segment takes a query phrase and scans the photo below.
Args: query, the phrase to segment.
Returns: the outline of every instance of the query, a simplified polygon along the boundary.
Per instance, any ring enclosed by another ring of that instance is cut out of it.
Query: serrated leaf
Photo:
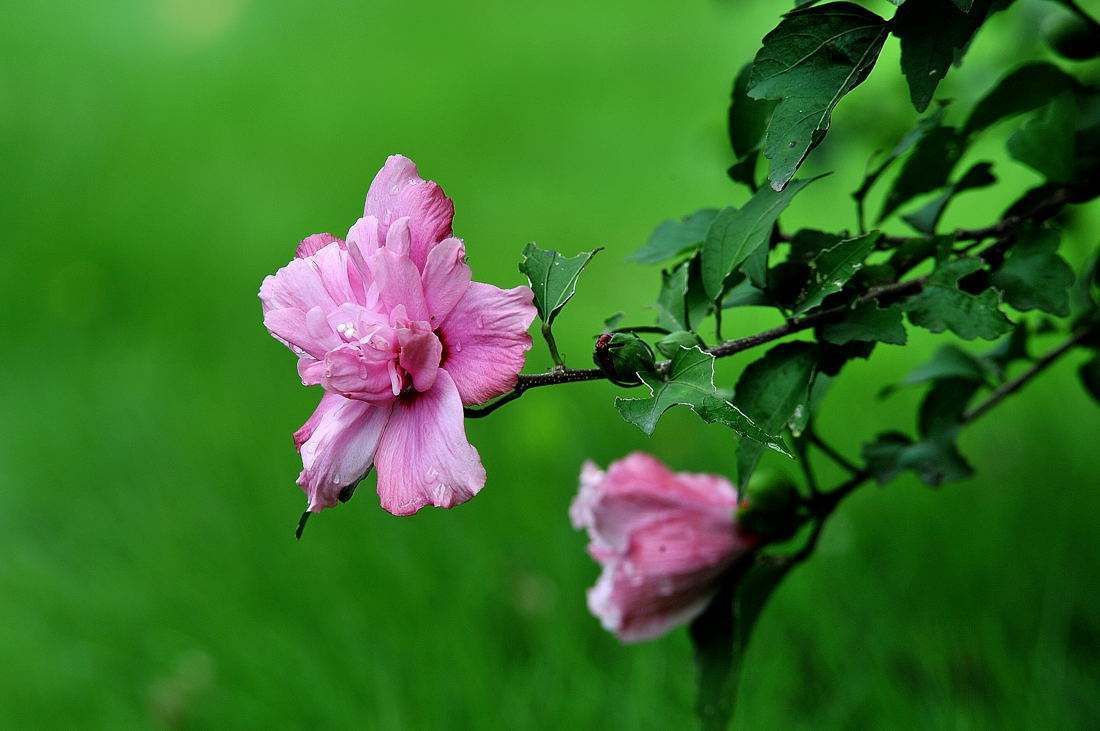
[[[708,313],[712,304],[703,291],[700,269],[699,255],[697,254],[691,260],[681,263],[670,272],[662,271],[662,284],[656,305],[658,315],[656,323],[670,331],[685,330],[694,330]]]
[[[752,255],[762,247],[766,253],[772,229],[778,217],[798,192],[818,178],[794,181],[783,190],[778,192],[766,187],[757,191],[741,209],[727,207],[719,213],[710,227],[702,251],[702,279],[705,291],[712,300],[716,300],[721,296],[726,278]]]
[[[902,310],[897,304],[882,309],[873,301],[859,303],[842,319],[822,326],[821,333],[824,340],[835,345],[843,345],[852,341],[878,341],[903,346],[907,341],[907,334],[902,321]]]
[[[992,164],[987,162],[981,162],[975,164],[955,182],[950,185],[938,196],[924,206],[913,213],[902,216],[902,219],[920,233],[933,234],[949,203],[960,193],[969,190],[987,187],[995,183],[996,179],[991,172]]]
[[[645,244],[626,259],[645,264],[657,263],[684,254],[700,247],[705,239],[707,232],[718,213],[718,209],[707,208],[695,212],[678,220],[667,220],[660,224],[653,232]]]
[[[947,186],[952,171],[966,149],[966,140],[952,127],[937,127],[924,135],[915,145],[913,151],[905,161],[888,192],[878,217],[880,223],[900,207],[918,196]]]
[[[702,614],[692,622],[690,629],[698,677],[696,711],[705,731],[725,731],[733,717],[740,668],[756,622],[774,591],[796,563],[786,557],[757,554],[746,567],[735,569],[723,582],[719,591]]]
[[[1013,325],[999,309],[1000,299],[994,290],[985,290],[976,296],[958,289],[957,284],[961,278],[981,268],[980,262],[974,259],[960,259],[940,265],[928,279],[921,292],[909,298],[902,304],[911,323],[934,332],[942,332],[948,329],[964,339],[971,340],[977,337],[992,340],[1010,331]]]
[[[812,272],[808,288],[797,307],[794,314],[799,315],[820,304],[830,294],[840,291],[848,281],[863,265],[864,261],[874,249],[876,244],[881,237],[881,233],[876,231],[855,238],[844,240],[831,247],[820,252],[810,263]]]
[[[1096,356],[1082,365],[1079,369],[1078,373],[1084,387],[1097,402],[1100,402],[1100,356]]]
[[[1043,106],[1059,95],[1076,88],[1077,81],[1054,65],[1046,62],[1034,62],[1019,67],[1001,79],[974,107],[962,130],[963,136],[971,136],[1003,119],[1036,109]]]
[[[663,378],[656,378],[651,375],[640,374],[643,382],[650,392],[649,398],[616,398],[616,406],[623,418],[648,434],[652,434],[660,417],[670,408],[680,405],[692,408],[705,422],[724,424],[742,436],[789,456],[790,452],[783,444],[782,439],[760,427],[735,406],[719,396],[713,383],[714,357],[698,348],[682,348],[672,359]]]
[[[815,369],[817,352],[813,344],[800,341],[782,344],[771,349],[763,357],[752,363],[743,371],[735,387],[735,400],[746,415],[768,433],[779,433],[801,405],[804,409],[809,396],[809,385]],[[756,443],[742,440],[737,447],[738,477],[740,484],[746,484],[762,453],[762,448]]]
[[[985,18],[985,12],[969,13],[948,0],[921,0],[903,4],[893,18],[893,34],[900,39],[902,71],[908,83],[912,102],[918,112],[923,112],[931,101],[939,83],[946,75],[951,65],[960,58]]]
[[[579,254],[573,257],[565,257],[557,251],[540,249],[535,243],[530,243],[525,247],[519,269],[527,277],[534,294],[534,300],[540,319],[549,326],[564,306],[575,293],[579,276],[592,257],[602,249],[597,249]]]
[[[776,28],[766,35],[754,61],[749,83],[749,94],[752,98],[778,100],[764,136],[763,153],[771,163],[768,177],[772,187],[780,191],[793,177],[807,156],[823,139],[830,125],[832,112],[842,97],[862,82],[872,69],[887,35],[887,24],[881,17],[849,2],[836,2],[789,13]]]
[[[1023,311],[1039,309],[1058,316],[1066,316],[1070,314],[1069,299],[1070,287],[1074,284],[1075,276],[1071,267],[1057,253],[1059,245],[1059,235],[1056,230],[1048,228],[1028,228],[1020,231],[1017,241],[1002,265],[990,278],[991,284],[1002,291],[1005,302],[1016,309]]]
[[[1064,93],[1039,110],[1030,118],[1008,140],[1006,146],[1010,156],[1045,176],[1048,181],[1063,182],[1073,179],[1075,163],[1075,131],[1077,119],[1077,103],[1072,94]]]

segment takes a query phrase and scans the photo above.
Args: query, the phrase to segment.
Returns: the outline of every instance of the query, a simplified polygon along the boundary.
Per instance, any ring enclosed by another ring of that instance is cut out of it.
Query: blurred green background
[[[276,2],[269,0],[6,3],[0,34],[0,215],[4,231],[0,470],[0,727],[683,728],[692,722],[693,671],[686,632],[624,648],[587,613],[583,595],[598,573],[565,516],[583,459],[606,463],[633,449],[651,450],[675,468],[733,472],[730,434],[673,412],[650,440],[616,416],[608,383],[543,389],[466,428],[490,474],[484,493],[462,508],[398,519],[382,512],[369,486],[349,504],[314,518],[300,543],[291,534],[305,500],[294,482],[300,465],[290,439],[319,397],[297,383],[292,356],[263,330],[256,292],[262,277],[288,262],[297,240],[318,230],[342,234],[358,216],[369,181],[389,153],[407,153],[453,197],[476,278],[506,287],[521,283],[515,264],[525,241],[570,251],[605,245],[557,326],[567,361],[583,366],[604,317],[623,308],[633,322],[651,322],[657,271],[622,261],[662,219],[746,198],[726,180],[725,111],[731,79],[787,4],[770,2]],[[1076,357],[1067,360],[962,437],[978,477],[934,492],[909,478],[858,493],[829,525],[816,557],[793,574],[764,616],[746,662],[738,720],[749,728],[835,727],[1042,728],[1087,726],[1100,717],[1099,411],[1075,382]],[[795,200],[784,226],[852,227],[850,199],[870,152],[891,144],[914,120],[891,41],[870,80],[841,104],[827,142],[812,156],[806,172],[837,171]],[[912,429],[919,390],[877,401],[873,394],[928,356],[942,339],[913,330],[913,347],[880,346],[871,361],[850,364],[826,400],[820,428],[849,456],[879,429]],[[991,22],[940,92],[956,99],[954,119],[1009,66],[1045,53],[1033,28],[1049,4],[1022,0]],[[1002,155],[1011,122],[996,129],[967,159],[995,159],[1003,186],[966,195],[949,213],[947,226],[985,224],[1037,177]],[[1068,220],[1067,257],[1079,262],[1100,235],[1098,212],[1078,209]],[[777,323],[774,312],[743,310],[727,316],[726,335],[743,335]],[[724,386],[754,355],[722,362]],[[547,367],[546,349],[536,342],[527,369]]]

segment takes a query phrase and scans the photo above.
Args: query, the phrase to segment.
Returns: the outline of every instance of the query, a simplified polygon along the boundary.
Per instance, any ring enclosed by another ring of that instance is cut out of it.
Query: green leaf
[[[1079,370],[1079,375],[1083,385],[1096,401],[1100,402],[1100,356],[1096,356],[1081,366]]]
[[[895,249],[887,263],[898,276],[911,270],[929,257],[934,257],[937,262],[943,260],[950,254],[954,244],[955,238],[953,234],[948,234],[928,237],[908,239]]]
[[[658,315],[656,323],[670,331],[683,330],[687,331],[694,330],[705,317],[713,304],[704,293],[701,279],[699,254],[680,264],[670,272],[662,271],[662,284],[656,305]]]
[[[700,341],[698,336],[691,332],[683,331],[676,331],[665,336],[656,343],[657,350],[665,356],[671,358],[683,348],[692,348],[700,345]]]
[[[1019,67],[1001,79],[974,107],[962,130],[963,135],[969,137],[1003,119],[1040,108],[1056,97],[1077,87],[1077,81],[1055,65],[1045,62],[1033,62]]]
[[[771,349],[763,357],[752,363],[743,371],[735,387],[735,399],[746,415],[768,433],[779,433],[792,418],[799,407],[805,408],[809,395],[809,385],[815,369],[817,352],[813,344],[801,341],[782,344]],[[763,451],[759,444],[742,440],[736,448],[739,484],[746,484]]]
[[[924,206],[913,213],[902,216],[902,219],[920,233],[933,234],[947,206],[955,196],[964,191],[986,187],[995,183],[996,179],[991,172],[992,164],[987,162],[981,162],[974,165],[958,180],[949,186],[938,196]]]
[[[893,34],[900,39],[902,72],[908,81],[912,103],[918,112],[923,112],[931,101],[938,85],[950,68],[960,58],[985,18],[984,12],[969,14],[948,0],[921,0],[903,4],[893,18]]]
[[[1013,325],[999,309],[1000,301],[996,291],[986,290],[977,295],[964,292],[956,287],[959,280],[981,268],[980,262],[974,259],[960,259],[940,265],[928,279],[921,292],[907,299],[903,305],[911,323],[934,332],[942,332],[949,329],[963,339],[971,340],[977,337],[992,340],[1010,331]]]
[[[758,149],[774,106],[774,102],[755,99],[748,96],[748,90],[752,67],[750,63],[744,65],[738,73],[734,83],[728,117],[728,132],[732,150],[738,159],[743,159]]]
[[[727,207],[719,213],[710,227],[702,251],[702,279],[706,293],[714,301],[722,295],[726,278],[755,252],[763,246],[766,253],[772,229],[778,217],[798,192],[818,178],[794,181],[783,190],[778,192],[765,187],[755,193],[741,209]]]
[[[1064,182],[1073,179],[1075,163],[1075,133],[1077,118],[1077,102],[1071,93],[1063,93],[1028,119],[1007,141],[1008,152],[1015,159],[1027,165],[1054,182]]]
[[[1058,255],[1059,234],[1056,230],[1048,228],[1028,228],[1020,231],[1016,242],[1003,264],[991,277],[990,281],[993,286],[1003,291],[1004,301],[1016,309],[1023,311],[1039,309],[1061,317],[1070,315],[1069,292],[1075,280],[1074,272],[1067,262]]]
[[[645,264],[657,263],[681,255],[699,248],[706,237],[707,232],[718,213],[717,209],[706,208],[695,212],[679,220],[668,220],[660,224],[650,236],[645,245],[629,256],[628,260]]]
[[[791,237],[789,260],[808,263],[822,251],[833,246],[842,241],[845,237],[838,234],[828,233],[813,229],[800,229]]]
[[[844,240],[831,247],[820,252],[810,263],[812,271],[811,279],[806,293],[802,298],[794,314],[799,315],[820,304],[830,294],[840,291],[852,276],[863,266],[863,262],[873,250],[882,234],[876,231],[855,238]]]
[[[695,654],[698,682],[696,710],[705,731],[725,731],[733,717],[740,669],[755,624],[771,596],[789,571],[797,564],[787,557],[757,554],[745,568],[736,567],[723,581],[719,591],[702,614],[691,623],[690,631]]]
[[[779,191],[791,180],[807,156],[823,139],[830,125],[832,112],[842,97],[862,82],[873,68],[887,34],[887,24],[881,17],[852,3],[835,2],[817,7],[791,12],[766,36],[753,64],[748,93],[752,98],[777,100],[764,137],[763,152],[770,161],[769,182]]]
[[[648,434],[652,434],[660,417],[670,408],[679,405],[687,406],[693,410],[706,422],[726,425],[741,435],[782,453],[791,456],[781,439],[757,425],[739,409],[718,395],[713,381],[714,357],[698,348],[682,348],[672,359],[663,380],[646,374],[640,374],[651,395],[646,398],[616,398],[616,406],[623,418]]]
[[[986,360],[953,344],[947,344],[940,347],[929,361],[910,371],[902,381],[902,385],[913,385],[934,381],[950,379],[990,384],[994,383],[999,374]]]
[[[774,302],[766,292],[756,287],[747,277],[743,277],[739,283],[731,287],[723,298],[721,304],[722,309],[744,306],[773,306]]]
[[[843,345],[852,341],[877,341],[904,346],[907,341],[907,334],[902,321],[902,310],[897,304],[882,309],[873,301],[859,303],[841,320],[828,323],[821,328],[821,334],[824,340],[835,345]]]
[[[882,221],[903,205],[918,196],[946,186],[952,171],[966,149],[966,141],[953,127],[937,127],[918,140],[911,154],[906,160],[894,181],[884,201],[878,220]]]
[[[863,446],[862,455],[870,472],[879,484],[885,484],[905,470],[913,470],[924,483],[934,486],[970,476],[974,471],[958,451],[953,442],[937,440],[924,440],[916,442],[900,432],[886,432],[879,435],[874,441]]]
[[[519,269],[527,277],[534,294],[535,303],[540,319],[550,326],[559,312],[575,293],[577,281],[582,271],[594,255],[599,252],[600,248],[582,253],[570,258],[565,257],[556,251],[542,249],[532,242],[525,247]]]
[[[999,375],[1003,379],[1005,370],[1014,362],[1018,360],[1027,361],[1031,359],[1028,350],[1029,329],[1026,322],[1019,322],[1011,333],[983,354],[981,359],[983,363],[992,363],[999,371]]]
[[[862,203],[873,186],[891,165],[911,150],[926,136],[933,130],[939,128],[945,115],[947,102],[941,102],[939,106],[932,112],[919,120],[916,125],[905,134],[875,167],[871,168],[868,161],[869,171],[865,176],[859,188],[852,193],[852,197],[858,202]]]

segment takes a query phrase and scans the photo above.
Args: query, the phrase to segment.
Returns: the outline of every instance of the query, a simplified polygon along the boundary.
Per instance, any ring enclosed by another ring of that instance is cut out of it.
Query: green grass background
[[[678,469],[733,471],[730,434],[674,412],[649,439],[617,418],[607,383],[539,390],[467,429],[489,472],[484,492],[462,508],[398,519],[382,512],[369,486],[349,504],[315,518],[301,543],[291,534],[305,500],[294,483],[300,465],[289,438],[319,397],[296,382],[292,357],[263,330],[256,294],[261,278],[287,262],[298,239],[316,231],[344,232],[355,219],[372,176],[390,152],[409,154],[452,195],[476,278],[506,287],[521,283],[515,262],[527,240],[569,252],[604,245],[557,327],[567,361],[583,366],[603,318],[619,309],[648,324],[657,271],[622,261],[662,219],[746,197],[725,179],[724,115],[730,81],[787,4],[766,2],[277,2],[266,0],[120,0],[8,3],[0,29],[0,330],[4,331],[0,415],[0,727],[683,728],[691,723],[693,671],[686,632],[624,648],[586,612],[583,593],[598,573],[565,515],[584,458],[606,463],[634,449],[650,450]],[[1100,564],[1097,560],[1100,412],[1075,382],[1078,354],[965,433],[961,443],[979,476],[934,492],[909,478],[858,493],[829,524],[818,553],[775,595],[746,660],[738,719],[748,728],[854,727],[1025,728],[1085,727],[1100,717]],[[836,170],[794,202],[785,226],[851,227],[849,198],[872,150],[888,146],[914,119],[891,41],[870,81],[846,99],[805,173]],[[912,429],[919,390],[873,398],[945,340],[913,330],[911,348],[880,347],[871,361],[851,363],[826,401],[820,427],[849,455],[880,429]],[[953,120],[1009,65],[1044,53],[1033,28],[1048,4],[1024,0],[991,23],[940,92],[957,100]],[[1010,122],[984,139],[969,160],[994,159],[1004,186],[960,198],[945,224],[984,225],[1037,177],[1001,153]],[[1067,256],[1079,262],[1100,233],[1098,214],[1079,209],[1068,219]],[[743,335],[777,323],[774,313],[745,309],[727,316],[726,335]],[[724,386],[754,356],[722,363]],[[546,349],[536,343],[527,368],[547,367]]]

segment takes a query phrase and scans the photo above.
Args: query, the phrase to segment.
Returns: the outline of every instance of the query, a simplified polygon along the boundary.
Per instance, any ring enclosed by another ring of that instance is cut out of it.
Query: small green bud
[[[743,528],[769,540],[781,541],[791,537],[800,525],[799,507],[802,499],[797,487],[786,475],[772,470],[760,469],[754,472],[743,492],[737,515],[737,522]]]
[[[677,331],[666,336],[656,343],[657,349],[665,356],[671,358],[682,348],[691,348],[699,345],[699,339],[695,334],[685,331]]]
[[[621,385],[632,385],[639,382],[638,373],[643,372],[653,372],[655,365],[655,359],[653,351],[647,343],[635,335],[626,333],[604,333],[597,340],[593,358],[595,363],[611,381]]]

